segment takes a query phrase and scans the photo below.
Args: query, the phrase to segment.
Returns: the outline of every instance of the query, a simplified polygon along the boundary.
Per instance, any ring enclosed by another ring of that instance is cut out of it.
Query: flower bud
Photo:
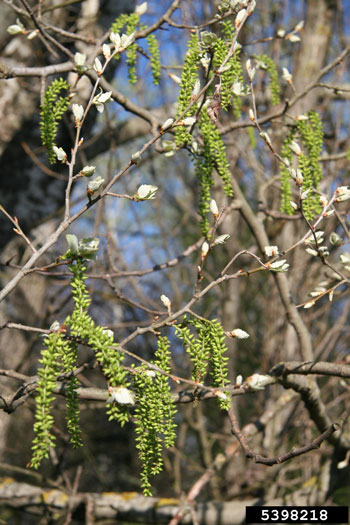
[[[11,25],[7,28],[7,32],[11,35],[22,34],[26,31],[24,26],[18,17],[16,20],[16,24],[12,25]]]
[[[301,40],[301,39],[298,35],[292,34],[290,34],[286,36],[286,39],[293,43],[300,42]]]
[[[329,240],[330,238],[330,243],[334,246],[340,246],[342,243],[342,239],[336,232],[332,232],[330,235]]]
[[[85,166],[80,172],[82,176],[89,177],[93,175],[95,171],[96,167],[94,166]]]
[[[100,76],[103,70],[103,67],[101,62],[98,57],[96,57],[94,63],[93,69],[94,67],[94,69],[97,73]]]
[[[131,45],[135,38],[134,37],[135,33],[131,33],[130,35],[123,34],[121,37],[120,43],[121,49],[125,49],[129,46]]]
[[[245,331],[238,328],[229,332],[225,332],[226,335],[230,338],[245,339],[250,337],[248,333]]]
[[[335,195],[337,196],[335,200],[336,202],[340,202],[345,201],[350,199],[350,186],[339,186],[335,191]]]
[[[291,83],[292,81],[292,75],[287,68],[283,67],[282,70],[282,76],[284,80],[288,83]]]
[[[110,47],[108,44],[103,44],[102,49],[103,54],[105,58],[106,59],[107,59],[111,56],[111,52]]]
[[[84,113],[84,109],[82,105],[77,104],[73,104],[72,107],[73,114],[75,119],[75,123],[78,124],[79,124],[83,117]]]
[[[161,131],[163,132],[170,128],[173,124],[174,123],[174,119],[172,118],[168,118],[163,124],[161,127]]]
[[[255,69],[252,64],[251,60],[249,58],[246,62],[246,68],[250,82],[252,82],[254,78],[256,70]]]
[[[249,111],[249,117],[252,122],[255,122],[255,117],[253,109],[250,108]]]
[[[241,24],[247,13],[247,11],[246,9],[242,9],[237,13],[234,24],[236,28],[237,29]]]
[[[216,202],[213,198],[210,202],[210,210],[216,219],[218,217],[219,213],[218,207]]]
[[[136,5],[135,14],[137,14],[138,16],[142,16],[147,10],[148,4],[147,2],[143,2],[143,3],[137,6]]]
[[[155,199],[155,196],[158,190],[158,187],[156,186],[144,184],[138,188],[136,195],[135,193],[135,199],[139,201],[144,200],[151,200]]]
[[[302,151],[299,145],[296,141],[292,141],[290,145],[289,146],[292,151],[293,152],[298,156],[300,156],[302,153]]]
[[[272,246],[265,246],[264,250],[266,255],[269,257],[278,256],[279,252],[278,246],[274,246],[270,245]]]
[[[202,244],[201,251],[201,258],[203,259],[205,258],[209,251],[209,245],[206,241]]]
[[[170,311],[171,307],[171,302],[169,298],[166,295],[162,294],[160,298],[164,306]]]
[[[224,234],[217,237],[214,242],[214,246],[226,243],[230,236],[229,234]]]
[[[114,401],[121,405],[135,405],[135,395],[132,391],[125,387],[121,386],[116,386],[118,387],[110,387],[109,386],[108,391],[110,395],[111,396],[107,402],[110,403],[114,402]]]
[[[57,146],[53,146],[53,150],[58,160],[62,162],[63,163],[65,163],[67,159],[67,155],[65,151],[60,147],[59,149]]]
[[[87,193],[89,197],[96,197],[99,193],[103,185],[104,181],[104,179],[100,176],[99,176],[94,179],[90,181],[89,182],[87,186]]]
[[[139,151],[135,152],[135,153],[131,155],[131,159],[132,163],[136,165],[140,162],[141,158],[141,154],[140,151]]]

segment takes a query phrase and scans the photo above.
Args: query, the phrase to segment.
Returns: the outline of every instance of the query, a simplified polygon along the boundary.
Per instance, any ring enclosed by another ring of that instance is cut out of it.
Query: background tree
[[[122,517],[125,522],[204,523],[242,523],[246,506],[258,504],[283,505],[345,505],[349,497],[349,312],[348,139],[348,8],[345,2],[325,0],[267,3],[248,1],[142,3],[138,6],[109,2],[12,2],[2,0],[1,102],[5,119],[1,133],[2,239],[1,344],[1,470],[6,479],[1,488],[2,519],[37,523],[37,518],[65,523]],[[136,490],[126,498],[118,493]]]

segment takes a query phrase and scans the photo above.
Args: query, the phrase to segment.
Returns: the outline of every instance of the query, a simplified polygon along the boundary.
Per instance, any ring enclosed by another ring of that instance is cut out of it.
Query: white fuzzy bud
[[[176,84],[180,85],[181,83],[181,78],[176,75],[172,73],[169,73],[169,76]]]
[[[110,387],[109,386],[108,391],[111,397],[109,398],[108,402],[110,403],[115,401],[116,402],[121,405],[135,405],[135,395],[132,391],[125,387],[119,386],[117,387]]]
[[[302,186],[304,178],[300,169],[297,168],[296,173],[295,181],[298,186]]]
[[[206,241],[202,244],[201,251],[201,258],[203,259],[205,258],[209,251],[209,245]]]
[[[237,15],[235,19],[234,26],[235,24],[236,29],[240,26],[247,13],[247,10],[245,9],[241,9],[237,14]]]
[[[246,68],[250,82],[252,82],[254,78],[256,70],[255,69],[252,64],[251,60],[249,58],[246,62]]]
[[[259,133],[260,137],[263,138],[263,139],[267,144],[271,146],[272,145],[271,140],[268,134],[269,133],[263,132]]]
[[[134,37],[135,33],[131,33],[130,35],[123,34],[121,37],[120,44],[122,50],[126,49],[133,42],[135,38]]]
[[[279,251],[278,246],[268,245],[270,246],[265,246],[264,250],[266,255],[269,257],[277,256],[279,253]]]
[[[200,92],[201,87],[200,85],[200,81],[198,78],[195,82],[194,86],[192,91],[191,98],[194,98],[198,96]]]
[[[146,13],[148,5],[147,2],[143,2],[143,3],[137,6],[135,10],[135,14],[139,15],[137,16],[141,16],[145,13]]]
[[[285,262],[287,261],[286,260],[281,260],[270,264],[269,266],[270,270],[277,272],[284,272],[288,271],[289,264]]]
[[[236,386],[238,386],[242,385],[243,381],[243,379],[242,375],[238,375],[236,378],[235,383]]]
[[[303,306],[304,309],[308,309],[314,306],[315,305],[315,301],[313,300],[308,302]]]
[[[195,124],[196,120],[196,118],[194,117],[187,117],[182,121],[183,125],[187,127],[191,127]]]
[[[290,34],[286,36],[286,39],[293,43],[300,42],[301,40],[301,39],[298,35],[292,34]]]
[[[58,160],[62,162],[63,163],[66,161],[67,157],[67,155],[63,148],[59,147],[59,149],[57,146],[53,146],[53,150]]]
[[[210,204],[210,210],[211,212],[214,216],[216,218],[218,217],[219,213],[218,207],[216,201],[213,199],[211,199]]]
[[[292,141],[290,145],[289,146],[292,151],[293,152],[298,156],[300,156],[302,153],[302,151],[299,145],[296,141]]]
[[[215,239],[214,244],[214,246],[219,245],[226,243],[230,236],[229,234],[222,234],[224,235],[220,235]]]
[[[28,40],[32,40],[39,34],[39,30],[37,29],[33,31],[28,34],[27,38]]]
[[[250,335],[245,331],[241,329],[238,328],[231,331],[227,332],[224,333],[230,338],[245,339],[250,337]]]
[[[89,196],[91,196],[96,197],[99,193],[102,188],[104,181],[104,179],[100,176],[99,176],[94,179],[90,181],[89,182],[87,186],[87,192]]]
[[[155,196],[158,190],[158,187],[156,186],[144,184],[139,187],[135,196],[137,200],[151,200],[155,199]]]
[[[350,199],[350,186],[341,186],[337,188],[335,192],[336,197],[335,201],[338,202],[340,202],[345,201]]]
[[[140,161],[141,159],[141,155],[140,151],[138,151],[136,152],[131,155],[131,159],[133,163],[133,164],[137,165]]]
[[[72,109],[75,120],[76,123],[80,123],[81,119],[82,120],[84,113],[84,109],[82,105],[77,104],[73,104],[72,107]]]
[[[272,384],[277,382],[277,378],[272,376],[257,374],[257,373],[247,378],[246,383],[252,391],[253,390],[263,390],[267,385]]]
[[[227,399],[227,395],[224,392],[218,391],[215,392],[216,397],[221,398],[219,399],[225,400]]]
[[[102,49],[103,54],[105,58],[106,59],[107,59],[111,56],[111,52],[110,47],[108,44],[103,44]]]
[[[282,70],[282,76],[284,80],[288,83],[291,83],[292,81],[292,75],[287,68],[283,67]]]
[[[109,37],[111,41],[114,46],[116,51],[120,51],[119,50],[121,46],[121,38],[119,34],[117,33],[111,32],[110,36]]]
[[[172,118],[168,118],[163,124],[161,127],[161,131],[163,132],[170,128],[173,124],[174,123],[174,119]]]
[[[93,69],[94,67],[94,69],[97,73],[99,75],[102,73],[103,67],[101,62],[98,57],[96,57],[94,63]]]
[[[160,297],[161,300],[163,304],[167,309],[169,312],[171,308],[171,301],[166,295],[162,294]]]
[[[86,166],[81,170],[80,174],[86,177],[89,177],[93,175],[95,171],[96,167],[94,166]]]
[[[104,104],[112,100],[111,95],[112,95],[112,91],[106,92],[102,92],[102,89],[99,94],[95,96],[93,100],[93,104],[95,105],[98,112],[102,113],[104,110]]]
[[[86,55],[82,53],[77,52],[74,56],[74,59],[76,66],[84,66],[86,61]]]
[[[12,25],[11,25],[7,28],[7,32],[11,35],[13,35],[20,34],[25,32],[25,28],[21,21],[20,21],[18,17],[16,20],[16,24]]]
[[[60,325],[59,321],[55,320],[50,326],[49,330],[51,331],[49,332],[56,332],[60,331],[61,326]]]

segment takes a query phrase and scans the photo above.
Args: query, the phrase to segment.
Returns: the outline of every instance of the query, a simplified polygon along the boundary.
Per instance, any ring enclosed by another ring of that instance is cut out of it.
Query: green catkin
[[[70,435],[70,441],[73,447],[76,448],[82,446],[81,431],[79,423],[79,416],[80,412],[79,407],[79,400],[77,390],[79,383],[77,379],[74,375],[74,371],[77,367],[77,357],[78,359],[77,345],[73,342],[68,343],[60,354],[64,374],[72,374],[67,381],[65,390],[66,396],[66,413],[67,429]]]
[[[148,48],[150,56],[151,64],[152,76],[154,85],[159,85],[159,80],[161,73],[161,67],[160,60],[159,47],[157,39],[153,33],[150,33],[147,37]]]
[[[63,334],[59,331],[49,334],[45,339],[45,347],[42,351],[40,362],[41,366],[38,371],[38,383],[36,403],[36,411],[34,427],[35,436],[33,441],[31,466],[35,469],[39,467],[42,460],[48,457],[49,449],[55,446],[55,436],[50,432],[54,421],[51,411],[54,398],[53,393],[58,377],[63,374],[67,376],[66,389],[66,411],[67,427],[73,447],[78,447],[82,445],[79,423],[79,405],[77,391],[79,383],[73,373],[77,366],[77,343],[72,340],[65,340]],[[74,309],[71,315],[66,318],[64,324],[70,331],[71,336],[84,340],[94,349],[98,361],[108,382],[111,386],[130,386],[126,379],[127,372],[122,365],[123,356],[118,350],[118,345],[113,342],[113,337],[102,327],[96,325],[88,313],[88,309],[91,301],[85,282],[86,263],[80,256],[68,267],[72,273],[71,286],[74,303]],[[129,419],[127,406],[109,403],[106,408],[110,419],[117,420],[123,426]]]
[[[133,377],[137,403],[135,409],[135,429],[137,446],[142,464],[141,481],[143,491],[146,496],[152,496],[152,489],[150,481],[151,477],[161,472],[163,465],[162,452],[164,447],[168,448],[174,445],[176,435],[174,417],[177,411],[172,398],[168,377],[158,372],[151,374],[147,366],[141,366]],[[155,353],[155,359],[150,363],[168,374],[170,371],[170,345],[167,337],[158,337],[158,347]]]
[[[210,228],[209,222],[206,215],[209,211],[211,196],[210,189],[213,184],[212,171],[213,173],[214,166],[223,182],[226,195],[233,197],[233,191],[231,181],[231,174],[229,164],[226,157],[226,148],[215,124],[211,122],[207,112],[203,110],[199,123],[199,127],[201,131],[203,140],[203,146],[201,154],[196,156],[195,160],[196,170],[196,174],[199,181],[200,188],[199,205],[199,214],[201,217],[201,222],[200,224],[203,235],[207,236]]]
[[[197,323],[196,327],[198,331],[198,337],[195,337],[193,333],[191,333],[190,328],[191,324],[194,325],[191,318],[191,320],[176,327],[176,336],[183,341],[186,351],[189,355],[192,365],[192,380],[201,383],[204,381],[206,375],[209,357],[209,346],[206,344],[207,340],[205,327]]]
[[[33,441],[31,467],[38,468],[42,460],[48,457],[50,448],[55,446],[55,436],[50,432],[53,424],[52,407],[56,383],[60,375],[65,374],[67,381],[66,385],[67,425],[73,447],[81,446],[81,432],[79,426],[79,407],[77,391],[78,381],[74,375],[77,365],[78,344],[81,339],[94,349],[96,357],[110,386],[128,388],[127,371],[122,364],[123,356],[118,350],[118,345],[113,342],[113,335],[101,326],[96,326],[88,312],[91,300],[85,284],[86,261],[80,256],[76,255],[69,268],[72,273],[71,286],[74,303],[73,313],[65,319],[65,331],[60,329],[48,335],[45,339],[45,346],[40,360],[34,429],[35,437]],[[141,481],[143,492],[149,497],[152,493],[150,479],[163,470],[162,449],[173,446],[176,438],[176,427],[175,416],[177,411],[169,383],[169,375],[171,371],[171,359],[170,344],[167,337],[159,337],[155,356],[149,366],[143,365],[138,368],[132,367],[132,376],[136,402],[134,411],[135,429],[137,446],[142,464]],[[176,327],[176,335],[183,341],[193,366],[192,378],[199,383],[204,382],[209,368],[214,387],[224,389],[227,382],[227,358],[224,354],[227,350],[224,341],[225,336],[222,326],[216,320],[208,321],[185,316],[182,324]],[[129,419],[128,408],[113,401],[107,404],[107,414],[122,425]],[[218,398],[222,408],[228,409],[229,403],[229,396],[227,392],[227,399]],[[70,329],[69,339],[65,338],[66,328]]]
[[[230,68],[229,72],[231,77],[233,81],[230,86],[231,90],[232,90],[232,83],[236,83],[244,84],[244,79],[241,60],[241,48],[237,46],[233,55],[229,60]],[[227,42],[228,49],[235,34],[235,28],[231,20],[227,19],[221,23],[223,33]],[[241,113],[242,101],[241,97],[233,94],[232,98],[233,106],[233,110],[235,118],[238,119],[241,117]],[[223,106],[224,110],[226,108]]]
[[[204,236],[207,237],[210,227],[207,215],[210,209],[211,194],[210,189],[213,184],[212,172],[214,166],[210,157],[204,149],[203,155],[197,156],[195,162],[196,175],[199,182],[199,186],[200,190],[199,195],[199,214],[201,218],[200,227]]]
[[[61,78],[53,81],[51,85],[47,89],[45,93],[40,115],[41,119],[40,126],[42,143],[46,148],[50,165],[58,161],[53,149],[56,144],[55,142],[58,129],[58,125],[69,105],[69,100],[67,96],[62,96],[60,95],[62,91],[67,91],[70,86],[66,81]]]
[[[278,74],[277,68],[272,58],[265,54],[256,56],[256,59],[264,65],[269,74],[270,78],[271,101],[273,105],[278,105],[280,102],[280,90]]]
[[[303,147],[307,152],[299,157],[299,167],[303,176],[303,191],[310,190],[303,202],[303,207],[305,215],[308,220],[312,220],[314,216],[320,213],[322,209],[317,192],[323,173],[322,166],[319,160],[323,145],[323,129],[322,122],[318,113],[311,110],[308,114],[308,120],[299,120],[297,126],[298,131],[300,135]]]
[[[181,79],[180,90],[177,102],[178,105],[177,116],[180,116],[185,110],[190,103],[193,90],[196,81],[198,77],[197,71],[198,69],[198,62],[200,50],[199,45],[198,36],[193,34],[188,43],[188,50],[185,59]],[[180,126],[176,128],[175,139],[176,145],[179,147],[191,142],[192,136],[184,127]],[[185,113],[184,118],[194,115],[197,107],[196,103]]]
[[[121,33],[123,28],[125,28],[125,34],[129,35],[137,30],[140,18],[135,12],[130,14],[123,14],[118,17],[114,22],[111,27],[111,31],[114,33]],[[137,43],[131,43],[126,50],[126,61],[128,69],[128,76],[130,84],[135,84],[137,81],[136,67],[137,63]],[[120,52],[114,56],[117,61],[120,57]]]
[[[100,326],[96,326],[88,311],[91,300],[87,289],[85,283],[86,278],[85,274],[86,268],[85,262],[79,258],[69,267],[73,274],[73,278],[71,284],[75,306],[72,316],[66,320],[66,325],[70,326],[71,333],[81,339],[86,339],[95,352],[96,358],[101,365],[104,374],[110,386],[128,386],[126,379],[126,372],[122,365],[123,356],[118,350],[118,345],[114,343],[111,335]],[[113,403],[107,405],[107,413],[110,420],[116,420],[123,426],[129,419],[127,407]]]
[[[225,343],[225,333],[220,323],[216,320],[200,320],[194,317],[186,318],[185,316],[182,324],[176,327],[176,334],[179,339],[183,341],[186,351],[189,355],[192,365],[192,379],[199,383],[203,383],[206,377],[208,366],[210,366],[210,374],[213,380],[213,386],[219,388],[224,388],[228,382],[228,369],[227,367],[228,357],[224,355],[227,351],[227,347]],[[221,408],[228,410],[230,403],[230,396],[227,391],[226,399],[218,398]],[[196,330],[196,335],[191,331],[191,327]]]
[[[235,72],[233,66],[234,60],[234,56],[228,60],[227,65],[231,67],[222,73],[220,73],[220,84],[221,88],[220,92],[221,100],[221,106],[223,110],[227,111],[231,107],[233,94],[232,91],[232,86],[235,80]],[[221,38],[217,38],[213,47],[214,49],[213,66],[214,70],[218,70],[220,66],[223,62],[228,52],[228,48],[225,41]]]
[[[41,366],[38,371],[37,391],[34,430],[35,435],[32,445],[32,458],[30,464],[33,469],[38,469],[42,460],[49,457],[49,452],[50,448],[55,446],[55,437],[51,431],[54,420],[51,413],[54,396],[53,394],[57,379],[60,373],[60,366],[59,362],[60,354],[67,350],[68,343],[62,339],[61,333],[53,333],[46,337],[44,342],[45,348],[42,350],[39,362]]]
[[[126,26],[129,20],[130,15],[128,14],[123,13],[115,20],[111,27],[111,32],[116,33],[116,34],[120,33],[122,29]]]
[[[226,156],[226,148],[221,136],[215,124],[211,122],[207,112],[202,112],[201,116],[200,127],[202,133],[204,144],[204,155],[213,160],[217,171],[224,184],[224,190],[226,195],[232,197],[233,195],[233,191],[231,181],[231,175],[229,163]]]
[[[280,211],[289,215],[293,215],[294,210],[290,202],[292,199],[292,193],[291,178],[290,173],[287,168],[283,162],[280,163],[281,179],[281,200]],[[281,157],[287,159],[291,166],[292,160],[292,152],[290,148],[290,145],[294,138],[295,134],[295,130],[292,130],[287,136],[283,143],[281,150]]]
[[[319,201],[319,196],[317,192],[323,174],[322,170],[322,166],[319,160],[323,145],[323,129],[321,120],[317,112],[311,111],[308,115],[308,120],[299,120],[295,129],[290,132],[286,138],[282,147],[281,156],[288,159],[292,164],[292,153],[290,147],[292,141],[298,132],[299,137],[298,140],[301,144],[302,150],[302,154],[298,156],[298,168],[301,172],[303,177],[302,191],[310,190],[302,202],[304,214],[307,219],[311,221],[315,216],[321,212],[322,208]],[[291,196],[292,192],[291,187],[291,178],[288,170],[281,162],[281,211],[292,215],[294,211],[290,203]]]
[[[229,381],[228,378],[228,369],[227,365],[228,361],[228,357],[224,354],[228,351],[225,341],[226,336],[222,325],[216,320],[211,320],[208,331],[208,343],[210,346],[211,355],[210,359],[211,369],[211,374],[213,381],[213,385],[217,387],[224,388]],[[226,392],[226,399],[218,398],[221,409],[228,410],[230,406],[230,397],[229,392]]]
[[[128,75],[130,84],[135,84],[137,81],[136,67],[137,61],[137,43],[133,43],[127,47],[126,52],[126,57],[127,57],[126,61],[128,68]],[[129,14],[128,20],[126,26],[126,34],[129,35],[134,32],[136,32],[139,21],[139,16],[135,13]]]

